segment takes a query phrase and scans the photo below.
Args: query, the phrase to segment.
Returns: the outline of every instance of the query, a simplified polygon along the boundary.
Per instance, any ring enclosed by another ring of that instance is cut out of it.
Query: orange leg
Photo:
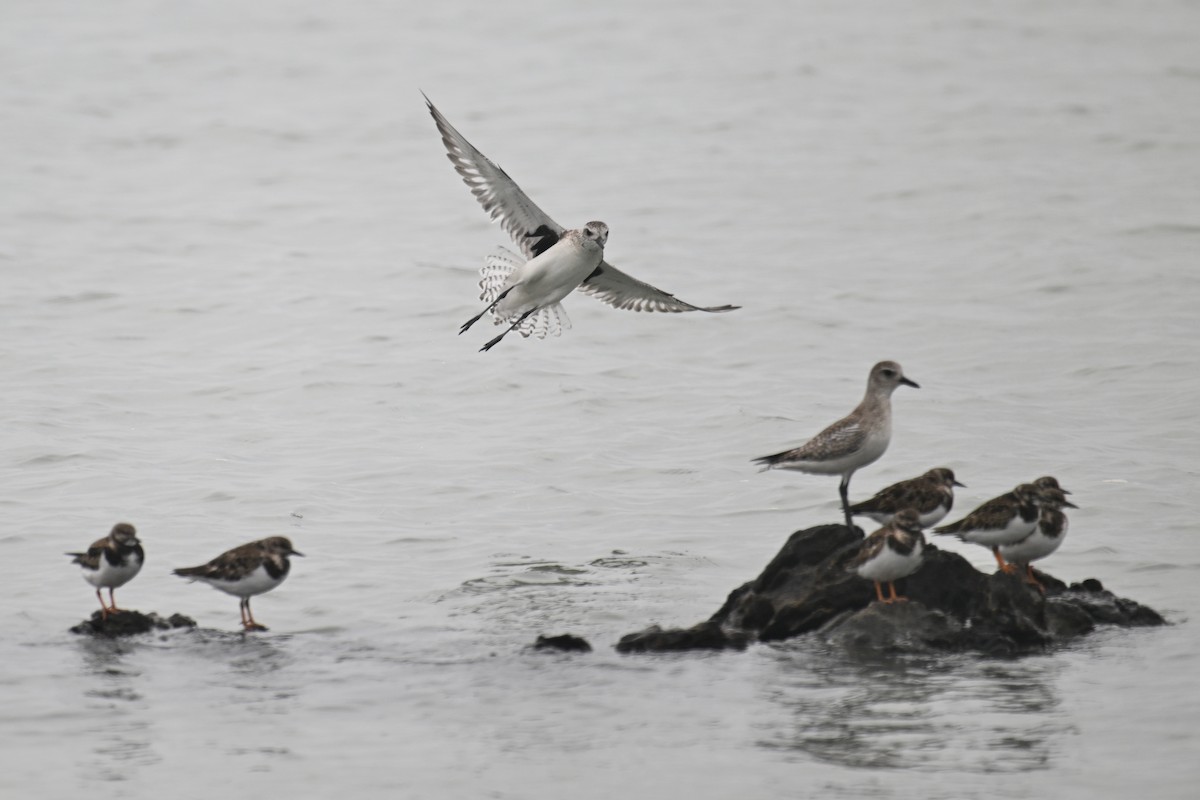
[[[110,586],[110,597],[109,612],[118,612],[121,610],[115,605],[114,592],[114,588]]]
[[[898,596],[893,582],[889,582],[890,596],[889,603],[902,602],[907,602],[907,598],[902,596]]]
[[[885,604],[889,602],[884,596],[882,590],[880,582],[876,581],[874,583],[878,601]]]
[[[1012,574],[1019,568],[1007,562],[1000,553],[998,547],[994,547],[993,552],[1000,570],[1001,571],[1007,574]]]
[[[268,629],[254,620],[250,607],[250,599],[248,597],[243,599],[242,606],[244,610],[243,619],[243,625],[245,630],[264,631]]]
[[[1044,595],[1046,591],[1045,587],[1036,578],[1033,573],[1032,564],[1026,565],[1027,571],[1026,578],[1026,582],[1032,584],[1038,589],[1040,593]]]
[[[101,606],[102,614],[102,620],[106,620],[109,612],[109,608],[105,605],[102,594],[102,588],[98,588],[96,591],[96,594]]]

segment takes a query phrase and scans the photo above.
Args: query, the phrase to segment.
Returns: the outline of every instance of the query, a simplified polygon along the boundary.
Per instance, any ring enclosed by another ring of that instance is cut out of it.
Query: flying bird
[[[579,228],[568,230],[553,220],[532,201],[505,171],[472,146],[425,96],[426,103],[442,137],[449,159],[490,218],[499,222],[521,250],[520,255],[503,248],[486,258],[480,283],[483,310],[460,326],[460,335],[490,312],[496,325],[509,324],[505,331],[485,344],[480,351],[488,351],[514,329],[524,337],[546,338],[572,326],[560,302],[576,289],[618,309],[653,312],[727,312],[740,307],[731,305],[705,307],[694,305],[620,271],[604,260],[604,249],[608,235],[608,225],[594,220]]]

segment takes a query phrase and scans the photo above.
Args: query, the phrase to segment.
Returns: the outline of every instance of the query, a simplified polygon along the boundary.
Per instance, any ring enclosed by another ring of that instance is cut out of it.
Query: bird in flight
[[[485,344],[480,351],[488,351],[513,330],[542,339],[572,326],[560,301],[576,289],[620,310],[677,312],[698,311],[717,313],[739,309],[734,305],[703,307],[689,303],[618,270],[603,259],[609,226],[596,220],[576,229],[565,229],[539,208],[503,170],[469,143],[425,96],[426,103],[442,137],[450,161],[491,219],[499,222],[521,250],[521,255],[502,248],[487,258],[481,272],[481,299],[487,304],[481,312],[461,325],[460,335],[486,314],[491,313],[496,324],[509,324],[505,331]]]

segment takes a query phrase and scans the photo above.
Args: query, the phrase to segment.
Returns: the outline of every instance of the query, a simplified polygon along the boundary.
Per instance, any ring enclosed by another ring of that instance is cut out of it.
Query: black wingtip
[[[711,313],[723,313],[743,308],[737,305],[723,305],[725,306],[711,307],[702,307],[700,310]]]

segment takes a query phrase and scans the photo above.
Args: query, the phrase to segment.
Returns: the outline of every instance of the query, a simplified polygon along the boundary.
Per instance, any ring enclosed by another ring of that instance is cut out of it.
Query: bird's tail
[[[82,564],[88,553],[72,552],[68,552],[63,554],[72,558],[72,563],[78,564]]]
[[[527,261],[523,257],[500,246],[496,251],[485,258],[485,265],[480,269],[481,279],[479,283],[481,291],[480,299],[486,303],[491,304],[507,286],[509,276]]]
[[[526,263],[524,257],[499,246],[496,251],[486,257],[479,284],[482,291],[480,299],[490,304],[509,286],[509,278],[514,271]],[[516,330],[525,338],[532,336],[542,340],[548,335],[559,336],[563,330],[571,329],[572,324],[561,304],[557,303],[537,309],[523,320]],[[494,324],[511,324],[521,312],[502,314],[492,310]]]
[[[182,577],[189,578],[194,580],[204,575],[204,567],[192,567],[190,568],[178,568],[173,570],[173,574]]]

